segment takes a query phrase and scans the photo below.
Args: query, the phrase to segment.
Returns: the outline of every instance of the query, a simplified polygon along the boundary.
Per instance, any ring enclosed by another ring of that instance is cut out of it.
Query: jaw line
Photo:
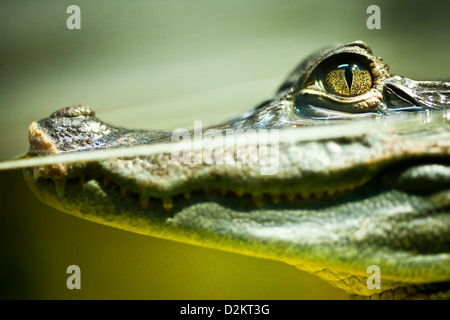
[[[450,260],[450,256],[431,253],[420,257],[411,244],[403,248],[402,240],[395,237],[397,228],[401,231],[405,222],[402,217],[408,216],[407,224],[436,219],[437,223],[446,216],[450,203],[449,190],[441,190],[427,196],[414,196],[379,183],[381,178],[357,189],[351,193],[328,199],[325,204],[318,201],[284,201],[277,204],[269,203],[264,207],[257,207],[251,199],[240,199],[236,202],[229,202],[219,194],[192,194],[190,201],[181,197],[169,215],[160,204],[150,203],[148,210],[142,210],[137,199],[117,199],[118,191],[113,188],[104,188],[95,180],[88,181],[82,189],[81,183],[67,183],[68,197],[55,197],[53,182],[39,179],[39,198],[57,209],[94,222],[141,234],[263,258],[277,260],[296,265],[330,265],[335,270],[363,275],[368,265],[377,264],[382,266],[385,278],[392,281],[411,282],[439,281],[447,279],[449,270],[445,266]],[[417,263],[424,267],[438,269],[433,279],[415,275],[413,270],[405,267],[404,274],[398,275],[398,266],[394,260],[399,260],[402,265]],[[399,220],[388,233],[391,242],[379,243],[374,240],[385,227],[384,222]],[[24,174],[33,192],[37,190],[31,175]],[[417,239],[434,240],[423,235]],[[348,235],[355,238],[348,244]],[[416,232],[420,234],[420,227]]]

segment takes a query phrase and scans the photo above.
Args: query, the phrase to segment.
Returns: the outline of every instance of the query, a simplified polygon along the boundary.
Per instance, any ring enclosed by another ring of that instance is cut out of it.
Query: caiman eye
[[[295,112],[302,117],[309,118],[328,118],[327,114],[333,119],[337,117],[341,118],[344,114],[362,114],[383,113],[387,106],[383,102],[383,82],[390,77],[387,67],[380,58],[374,56],[366,44],[359,42],[354,42],[347,45],[343,45],[312,57],[299,66],[299,70],[304,70],[286,97],[293,97]]]
[[[342,96],[352,97],[360,95],[368,91],[372,86],[372,79],[371,74],[368,69],[360,65],[352,63],[344,63],[342,64],[336,65],[326,70],[323,79],[324,88],[329,92],[335,94]]]

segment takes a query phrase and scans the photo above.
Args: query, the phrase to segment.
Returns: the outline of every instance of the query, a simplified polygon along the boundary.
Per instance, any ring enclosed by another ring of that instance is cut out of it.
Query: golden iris
[[[326,90],[331,93],[343,96],[355,96],[360,95],[368,91],[372,86],[372,78],[370,72],[365,68],[355,64],[341,64],[336,67],[331,68],[325,73],[324,80],[324,85]]]

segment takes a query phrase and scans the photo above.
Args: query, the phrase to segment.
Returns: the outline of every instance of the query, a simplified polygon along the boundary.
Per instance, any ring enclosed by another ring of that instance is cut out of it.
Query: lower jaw
[[[83,185],[78,181],[66,181],[64,196],[57,196],[54,182],[50,179],[40,179],[35,182],[31,171],[24,171],[25,178],[32,191],[45,203],[61,211],[101,224],[141,234],[253,256],[281,261],[296,265],[302,263],[315,263],[319,261],[321,265],[335,266],[336,260],[341,264],[337,270],[345,270],[350,274],[364,274],[366,267],[372,264],[380,264],[384,276],[396,282],[409,283],[417,274],[417,270],[429,270],[444,262],[435,248],[444,244],[436,243],[436,239],[423,238],[430,249],[427,255],[430,259],[423,262],[417,269],[400,276],[396,275],[398,263],[405,266],[409,263],[407,259],[398,262],[390,257],[391,250],[410,255],[411,263],[415,263],[414,242],[403,248],[395,248],[399,244],[394,242],[397,227],[394,224],[388,238],[379,243],[371,243],[372,239],[368,238],[367,246],[359,240],[354,243],[348,243],[350,238],[357,234],[346,232],[342,239],[335,240],[323,230],[337,230],[341,226],[353,226],[357,229],[364,224],[378,228],[376,223],[407,218],[411,223],[416,218],[434,219],[432,214],[440,207],[425,205],[416,212],[401,211],[398,215],[395,210],[406,208],[423,200],[420,196],[409,198],[407,194],[402,194],[402,198],[396,198],[396,191],[373,191],[370,186],[359,188],[349,193],[316,199],[307,199],[296,198],[291,201],[283,197],[277,204],[268,197],[262,208],[255,205],[253,198],[246,195],[239,197],[230,193],[224,196],[217,192],[205,193],[201,191],[192,193],[189,200],[182,195],[173,198],[173,206],[169,212],[164,207],[161,199],[150,200],[146,209],[142,209],[140,198],[137,194],[128,193],[122,199],[120,189],[110,184],[105,188],[100,180],[92,179],[86,180]],[[372,207],[379,210],[382,204],[388,214],[384,215],[367,211]],[[431,277],[427,279],[423,277],[415,280],[420,282],[442,280]],[[300,230],[312,236],[312,240],[302,234],[295,234],[297,225]],[[314,234],[308,224],[317,229]],[[449,206],[443,202],[441,206],[445,209]],[[399,206],[388,207],[396,202]],[[420,211],[429,209],[429,213]],[[431,260],[436,254],[436,261]]]

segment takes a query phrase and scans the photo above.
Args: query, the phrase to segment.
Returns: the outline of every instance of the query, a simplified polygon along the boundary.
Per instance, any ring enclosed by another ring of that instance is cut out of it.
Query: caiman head
[[[57,156],[52,163],[25,169],[24,176],[31,189],[42,201],[62,211],[99,223],[138,233],[265,258],[283,261],[314,273],[353,294],[381,298],[448,298],[450,278],[450,158],[449,101],[450,83],[439,81],[416,81],[389,73],[387,65],[363,42],[359,41],[319,51],[306,58],[287,79],[272,99],[231,121],[207,130],[179,130],[169,133],[118,128],[100,121],[89,106],[81,105],[64,108],[30,126],[30,157]]]

